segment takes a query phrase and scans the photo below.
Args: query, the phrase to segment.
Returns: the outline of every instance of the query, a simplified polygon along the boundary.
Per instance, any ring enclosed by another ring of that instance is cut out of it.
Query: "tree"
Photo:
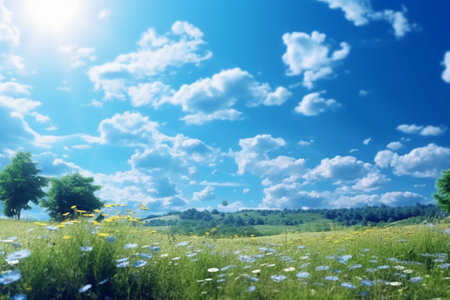
[[[9,217],[17,217],[20,221],[21,209],[28,210],[32,208],[28,205],[30,201],[38,205],[38,200],[46,195],[42,188],[48,185],[48,180],[44,177],[36,175],[42,171],[37,168],[37,164],[31,160],[31,153],[19,151],[11,161],[0,173],[0,200],[3,201],[3,213]]]
[[[433,196],[438,202],[438,206],[445,212],[450,213],[450,169],[446,170],[442,172],[442,177],[440,178],[436,181],[436,185],[437,193],[433,194]]]
[[[68,213],[68,217],[73,217],[75,212],[71,207],[75,205],[78,210],[82,210],[91,213],[96,209],[102,208],[103,204],[99,198],[94,195],[95,192],[101,189],[101,186],[93,184],[94,179],[90,177],[84,177],[78,173],[75,173],[71,175],[66,175],[59,179],[54,178],[50,179],[51,187],[48,193],[48,199],[41,202],[42,206],[48,209],[50,217],[56,220],[62,220],[63,214]]]

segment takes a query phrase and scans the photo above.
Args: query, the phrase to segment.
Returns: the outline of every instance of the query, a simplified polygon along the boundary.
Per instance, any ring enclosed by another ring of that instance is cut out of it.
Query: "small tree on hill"
[[[437,180],[435,185],[437,190],[437,193],[433,194],[433,196],[438,202],[438,206],[445,212],[450,213],[450,169],[449,169],[442,172],[442,177]]]
[[[3,213],[9,217],[17,217],[20,221],[21,211],[22,209],[27,210],[32,208],[28,205],[29,201],[38,204],[39,199],[45,196],[45,192],[41,189],[46,186],[48,182],[46,178],[36,175],[41,172],[36,166],[37,164],[31,160],[31,153],[26,153],[19,151],[12,159],[10,163],[0,172],[0,201],[3,201]]]
[[[65,216],[72,217],[74,216],[74,210],[70,208],[75,205],[78,210],[82,210],[91,213],[95,209],[100,209],[103,205],[99,198],[94,195],[95,192],[101,189],[101,186],[93,185],[94,179],[90,177],[84,177],[77,173],[64,176],[59,179],[50,179],[51,187],[48,193],[48,199],[42,201],[42,206],[48,209],[50,217],[56,220],[62,220],[65,213],[70,213]]]

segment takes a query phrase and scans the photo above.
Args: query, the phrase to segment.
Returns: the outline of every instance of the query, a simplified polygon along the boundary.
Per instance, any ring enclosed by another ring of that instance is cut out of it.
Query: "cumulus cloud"
[[[377,171],[372,171],[366,176],[358,180],[351,188],[356,191],[362,191],[367,192],[376,190],[380,188],[386,183],[390,181],[390,180],[386,175],[382,174]]]
[[[146,105],[154,106],[158,106],[162,102],[164,102],[167,97],[171,96],[174,92],[170,86],[166,85],[159,81],[148,83],[140,83],[136,86],[133,86],[128,89],[128,95],[130,96],[133,106],[148,106]]]
[[[403,144],[401,142],[397,141],[392,141],[394,142],[390,142],[386,147],[391,150],[394,151],[401,149],[403,146]]]
[[[238,166],[238,174],[241,175],[247,172],[262,177],[262,185],[268,185],[280,182],[288,177],[293,179],[299,177],[304,171],[305,160],[301,158],[297,158],[281,155],[273,158],[269,157],[269,152],[277,149],[285,145],[285,141],[281,138],[274,138],[270,135],[264,134],[266,135],[258,135],[252,138],[242,139],[238,142],[241,148],[241,151],[235,152],[234,157],[235,161]]]
[[[189,85],[185,84],[179,90],[175,92],[171,98],[167,98],[161,103],[169,102],[175,105],[180,105],[183,111],[189,113],[184,119],[187,123],[194,124],[202,124],[216,119],[223,120],[237,120],[242,114],[232,107],[239,101],[243,101],[248,106],[255,106],[264,105],[269,106],[282,104],[291,96],[291,92],[283,87],[278,87],[273,91],[267,83],[258,83],[251,74],[238,68],[233,69],[223,70],[209,78],[201,79]]]
[[[113,203],[124,204],[129,206],[137,203],[147,205],[152,212],[160,213],[167,212],[170,210],[184,207],[188,202],[179,192],[173,182],[169,179],[156,179],[144,172],[137,170],[128,170],[130,171],[117,172],[113,174],[106,174],[98,173],[93,175],[95,182],[103,187],[99,192],[99,197]]]
[[[62,176],[76,172],[82,172],[83,170],[81,167],[71,162],[66,161],[60,158],[56,154],[47,151],[39,154],[33,155],[33,159],[35,159],[39,167],[42,171],[43,175],[48,176]]]
[[[307,208],[312,208],[323,207],[327,200],[328,192],[304,191],[299,183],[293,182],[284,182],[264,188],[264,198],[260,204],[260,208],[292,209]]]
[[[128,80],[135,78],[149,78],[161,73],[172,67],[180,67],[188,63],[197,64],[212,57],[211,51],[201,49],[205,43],[203,40],[203,33],[196,27],[188,22],[176,21],[172,26],[171,31],[159,37],[152,28],[142,34],[141,39],[137,42],[138,46],[138,51],[119,55],[114,61],[110,62],[90,68],[89,75],[91,81],[95,83],[95,89],[102,89],[105,93],[105,98],[124,98],[124,94],[127,90]]]
[[[402,125],[397,126],[397,130],[398,130],[405,133],[412,134],[419,134],[423,136],[436,136],[441,135],[446,132],[447,128],[444,126],[439,126],[439,127],[431,125],[424,126],[420,125],[413,124],[409,125],[405,124],[400,124]]]
[[[347,43],[343,42],[340,43],[340,49],[334,50],[330,55],[331,47],[325,43],[326,34],[313,31],[310,35],[306,33],[300,32],[285,33],[283,36],[283,41],[287,48],[282,57],[283,61],[288,67],[287,75],[291,76],[303,74],[303,85],[308,88],[312,88],[315,81],[330,75],[333,73],[333,69],[337,62],[345,58],[350,53],[350,47]]]
[[[450,83],[450,51],[446,51],[445,56],[444,54],[444,59],[442,63],[443,67],[444,65],[444,70],[442,74],[442,78],[445,82]]]
[[[20,32],[18,28],[12,25],[12,21],[13,17],[12,12],[8,10],[4,4],[4,0],[0,0],[0,42],[6,42],[11,44],[15,46],[19,45],[20,36]]]
[[[316,93],[311,93],[303,97],[302,102],[301,100],[295,108],[295,112],[308,116],[315,116],[328,110],[335,109],[342,105],[333,99],[326,99],[320,96],[323,92],[314,92]]]
[[[98,130],[100,133],[100,137],[84,136],[85,140],[90,143],[95,143],[106,144],[106,143],[125,146],[152,146],[155,142],[160,140],[161,135],[158,129],[159,125],[157,122],[150,121],[148,117],[138,113],[134,113],[127,111],[121,114],[116,114],[111,118],[103,120],[100,124]]]
[[[76,68],[86,65],[88,62],[92,62],[96,60],[96,56],[94,55],[95,49],[86,47],[84,48],[78,47],[75,45],[66,45],[60,47],[60,50],[68,56],[70,65],[71,67]]]
[[[407,191],[403,192],[395,191],[393,192],[388,192],[380,195],[376,194],[371,194],[369,195],[363,194],[352,196],[341,196],[336,199],[332,201],[332,205],[336,208],[340,208],[361,207],[369,205],[371,206],[376,205],[399,206],[408,206],[413,205],[417,203],[427,204],[431,202],[431,201],[422,195],[415,193]]]
[[[210,186],[206,186],[202,191],[198,192],[194,192],[193,196],[193,200],[198,201],[208,201],[213,200],[216,196],[214,187]]]
[[[405,16],[406,8],[403,8],[402,11],[385,10],[381,11],[374,11],[371,4],[370,0],[318,0],[318,1],[327,3],[331,9],[341,9],[344,13],[346,19],[354,23],[355,26],[360,26],[368,24],[370,21],[377,20],[385,21],[391,24],[396,37],[403,37],[408,32],[415,26],[410,24]]]
[[[441,170],[446,169],[450,167],[450,148],[441,147],[431,143],[424,147],[415,148],[408,153],[403,155],[399,155],[389,150],[384,150],[377,153],[374,160],[377,165],[382,168],[392,167],[395,175],[410,175],[416,177],[428,177],[435,178],[440,176]]]
[[[366,175],[371,171],[372,167],[369,163],[365,163],[359,160],[352,156],[336,156],[333,158],[328,158],[322,159],[320,164],[316,167],[305,174],[304,178],[308,180],[318,180],[329,179],[337,183],[348,182],[357,180]]]
[[[369,138],[365,139],[363,142],[363,144],[367,146],[369,144],[371,140],[370,136]]]

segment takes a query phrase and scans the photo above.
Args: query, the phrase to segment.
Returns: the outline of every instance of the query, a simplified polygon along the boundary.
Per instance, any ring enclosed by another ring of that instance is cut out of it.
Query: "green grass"
[[[14,295],[25,294],[30,299],[120,299],[363,299],[449,299],[450,268],[441,266],[449,262],[450,246],[450,235],[442,232],[450,227],[448,220],[434,226],[420,225],[397,227],[352,229],[305,233],[284,231],[284,227],[266,227],[267,233],[278,233],[282,234],[252,238],[216,238],[205,236],[183,236],[154,231],[150,228],[136,225],[140,223],[123,220],[96,225],[84,221],[52,231],[42,225],[24,221],[0,220],[0,269],[3,273],[9,270],[19,270],[22,278],[9,284],[0,284],[0,299],[8,299]],[[30,249],[31,256],[19,260],[17,264],[9,264],[4,260],[8,255],[21,249]],[[117,259],[128,258],[129,265],[123,268],[117,267]],[[298,272],[308,272],[311,276],[305,280],[295,277]],[[287,279],[277,282],[270,278],[274,275],[284,275]],[[88,291],[79,294],[79,289],[87,284],[93,285]],[[82,252],[81,246],[92,246],[92,252]],[[339,262],[337,256],[342,257],[352,255],[346,262]],[[145,266],[135,268],[133,264],[140,261],[146,262]],[[319,266],[328,266],[330,270],[320,271],[315,269]],[[338,281],[326,280],[326,276],[338,276]],[[344,288],[341,283],[353,284],[355,288]],[[410,282],[414,277],[421,277],[420,283]],[[357,264],[361,264],[361,268],[349,269]],[[373,283],[373,287],[365,286],[364,282]],[[3,241],[11,237],[17,237],[12,241]],[[357,293],[368,293],[364,298]],[[250,286],[254,286],[254,291],[248,292]],[[187,245],[176,245],[185,241]],[[219,269],[230,266],[226,271]],[[390,268],[377,268],[384,265]],[[158,247],[160,251],[151,251]]]

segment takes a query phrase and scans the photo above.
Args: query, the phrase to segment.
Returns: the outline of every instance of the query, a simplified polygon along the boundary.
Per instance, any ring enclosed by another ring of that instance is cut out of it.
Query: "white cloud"
[[[369,21],[368,15],[372,10],[370,0],[318,0],[318,1],[327,3],[331,9],[341,9],[345,14],[345,18],[350,21],[351,21],[357,26],[366,25]]]
[[[39,154],[33,155],[33,159],[35,159],[39,166],[42,170],[43,174],[47,176],[61,176],[69,174],[76,172],[81,172],[84,170],[77,165],[71,162],[68,162],[60,158],[56,154],[47,151]]]
[[[365,139],[363,142],[363,144],[367,146],[369,144],[371,140],[370,136],[369,138]]]
[[[405,192],[391,192],[383,194],[380,198],[379,202],[382,204],[392,206],[408,206],[413,205],[417,203],[425,203],[430,202],[428,199],[423,196],[419,194],[407,191]]]
[[[202,124],[216,119],[223,120],[237,120],[242,114],[232,107],[239,101],[243,101],[247,106],[272,105],[281,105],[291,96],[291,92],[283,87],[279,87],[273,91],[267,83],[258,83],[251,74],[238,68],[233,69],[223,70],[209,78],[201,79],[189,85],[185,84],[170,98],[166,98],[163,102],[169,102],[175,105],[181,105],[183,112],[191,113],[183,118],[187,123],[194,124]]]
[[[327,3],[331,9],[341,9],[345,14],[346,19],[354,23],[355,26],[367,25],[370,21],[377,20],[385,21],[391,24],[396,37],[401,37],[403,36],[415,26],[410,24],[404,14],[407,9],[403,7],[402,11],[385,10],[381,11],[373,11],[370,0],[318,0],[318,1]]]
[[[60,47],[61,51],[65,53],[69,58],[70,66],[74,68],[77,68],[85,65],[89,62],[92,62],[96,60],[96,56],[94,55],[95,49],[91,48],[82,48],[78,47],[75,45],[66,45]]]
[[[334,208],[342,208],[359,207],[372,205],[376,205],[379,199],[379,195],[374,195],[376,194],[371,195],[360,194],[353,196],[349,196],[347,195],[341,196],[336,199],[332,200],[331,203]]]
[[[445,56],[444,54],[444,59],[442,63],[442,64],[445,68],[442,74],[442,78],[445,82],[450,83],[450,51],[446,51]]]
[[[323,92],[314,92],[316,93],[311,93],[303,97],[302,102],[301,100],[295,108],[295,112],[308,116],[315,116],[328,110],[335,109],[342,105],[333,99],[326,99],[320,96]]]
[[[361,90],[358,91],[358,96],[359,96],[363,97],[368,95],[369,93],[369,91],[361,89]]]
[[[89,149],[93,147],[91,145],[83,144],[78,144],[80,145],[76,145],[72,146],[72,148],[82,150]]]
[[[366,175],[371,171],[372,167],[370,164],[361,161],[352,156],[336,156],[331,159],[328,158],[322,159],[320,165],[313,169],[308,172],[304,177],[305,179],[310,180],[319,180],[328,179],[333,180],[334,183],[349,182],[357,180]]]
[[[135,78],[139,79],[152,77],[165,71],[170,67],[180,67],[189,63],[197,64],[211,57],[212,53],[207,50],[202,50],[202,46],[206,43],[202,40],[203,34],[198,28],[186,22],[176,21],[172,26],[171,31],[162,36],[157,36],[151,28],[142,35],[141,39],[138,43],[138,51],[119,55],[114,61],[110,62],[90,68],[89,73],[90,78],[95,84],[96,89],[102,89],[105,93],[105,99],[114,98],[124,98],[123,93],[127,91],[128,80]]]
[[[1,57],[2,62],[0,66],[0,70],[7,73],[14,74],[27,75],[29,72],[26,67],[24,58],[17,55],[11,54],[5,54],[1,55]]]
[[[410,125],[404,124],[397,126],[397,130],[398,130],[405,133],[411,134],[415,134],[420,132],[423,128],[423,126],[421,126],[413,124]]]
[[[18,83],[14,81],[10,81],[6,82],[0,82],[0,95],[9,95],[13,96],[18,95],[30,95],[31,86]]]
[[[310,139],[308,140],[300,140],[298,144],[301,146],[308,146],[314,143],[314,139]]]
[[[447,128],[444,126],[440,126],[440,127],[429,125],[425,126],[412,124],[411,125],[403,124],[398,126],[397,127],[397,131],[398,130],[405,133],[412,134],[419,134],[425,136],[436,136],[441,135],[446,132]]]
[[[305,160],[301,158],[298,159],[291,157],[281,155],[274,158],[270,158],[268,153],[285,145],[285,141],[281,138],[274,138],[270,135],[258,135],[252,138],[242,139],[238,142],[242,149],[234,154],[235,161],[238,166],[238,174],[241,175],[248,172],[261,177],[263,185],[269,185],[275,182],[280,182],[287,178],[291,178],[292,181],[304,173]]]
[[[380,188],[386,183],[390,181],[390,180],[386,175],[382,174],[381,174],[377,171],[372,171],[366,176],[358,180],[352,187],[353,190],[366,192],[376,190]]]
[[[330,54],[331,48],[324,43],[327,35],[314,31],[310,35],[302,32],[285,33],[283,36],[283,41],[287,48],[282,57],[283,61],[289,68],[287,72],[289,76],[303,74],[303,84],[305,87],[312,88],[315,81],[333,73],[333,69],[337,62],[345,58],[349,54],[350,46],[344,42],[339,43],[341,48],[334,51]]]
[[[159,81],[148,83],[141,83],[136,86],[133,86],[128,89],[128,94],[131,98],[132,104],[137,107],[140,106],[147,106],[145,105],[157,106],[167,97],[171,96],[174,92],[170,86],[166,85]]]
[[[206,188],[199,192],[194,192],[193,196],[193,200],[198,201],[208,201],[213,200],[216,196],[214,187],[210,186],[207,186]]]
[[[15,46],[19,45],[20,36],[20,32],[18,28],[12,25],[12,12],[8,10],[4,4],[4,0],[0,0],[0,42],[6,42],[11,44]]]
[[[323,207],[326,203],[329,193],[325,192],[322,193],[314,191],[303,191],[301,184],[294,182],[289,183],[284,182],[264,188],[264,197],[259,206],[261,208],[291,209]]]
[[[101,20],[108,20],[111,14],[111,11],[106,9],[102,9],[99,13],[98,18]]]
[[[122,114],[115,114],[112,118],[103,120],[100,124],[98,129],[100,133],[100,137],[84,136],[85,140],[90,143],[111,144],[134,147],[132,146],[151,146],[162,137],[158,129],[159,126],[157,122],[150,121],[148,117],[138,113],[134,113],[127,111]]]
[[[447,129],[445,126],[438,127],[430,125],[428,125],[421,130],[420,134],[424,136],[436,136],[441,135],[445,133]]]
[[[404,146],[403,145],[401,142],[397,141],[392,141],[394,142],[390,142],[387,146],[387,148],[393,151],[395,151],[400,149]]]
[[[38,101],[33,100],[26,98],[18,98],[7,96],[0,95],[0,106],[2,106],[8,108],[13,114],[22,118],[23,118],[24,115],[31,114],[38,106],[42,105],[42,103]]]
[[[389,150],[385,150],[378,152],[375,158],[376,164],[382,168],[385,168],[391,166],[395,175],[410,175],[416,177],[430,177],[435,178],[440,176],[441,170],[446,169],[450,167],[450,148],[441,147],[431,143],[424,147],[415,148],[407,154],[403,155],[399,155]]]

